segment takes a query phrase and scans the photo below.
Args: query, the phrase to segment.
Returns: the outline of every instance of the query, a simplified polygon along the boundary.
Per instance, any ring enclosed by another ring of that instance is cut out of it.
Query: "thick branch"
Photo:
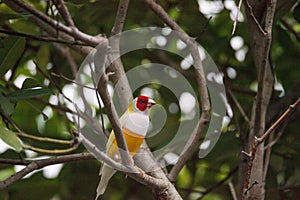
[[[98,90],[102,100],[107,110],[107,115],[111,123],[116,139],[120,154],[122,161],[122,162],[125,166],[129,166],[133,164],[131,161],[128,151],[128,149],[123,132],[121,128],[121,123],[120,125],[119,117],[113,104],[107,88],[107,75],[103,74],[100,79],[98,86]]]
[[[257,17],[259,13],[258,10],[262,11],[265,6],[254,1],[250,1],[252,5],[246,0],[246,9],[249,21],[249,29],[254,60],[256,66],[258,70],[258,88],[257,95],[253,104],[251,120],[251,126],[248,145],[245,149],[249,151],[251,150],[244,182],[241,193],[241,198],[245,199],[249,190],[249,199],[264,199],[265,192],[265,188],[263,180],[264,150],[263,145],[259,146],[258,141],[254,138],[262,136],[265,130],[267,108],[268,108],[273,89],[274,79],[273,74],[269,60],[271,42],[272,38],[272,31],[273,21],[276,5],[276,0],[267,1],[265,24],[263,30],[258,20],[261,20],[261,16]],[[251,183],[251,189],[248,187]],[[255,12],[257,16],[253,16]]]
[[[122,0],[119,2],[117,14],[115,20],[114,26],[112,30],[111,34],[114,35],[118,34],[122,32],[126,17],[129,3],[129,0]]]
[[[161,181],[156,186],[152,188],[156,194],[156,199],[161,200],[182,200],[181,196],[179,194],[174,185],[170,182],[165,173],[157,163],[146,143],[145,141],[137,154],[136,154],[135,158],[135,162],[138,166],[147,171],[149,171],[150,175],[154,177],[159,180]]]
[[[177,162],[174,166],[170,172],[168,177],[171,181],[175,181],[177,176],[185,164],[192,154],[191,153],[195,148],[200,138],[201,134],[205,129],[208,122],[209,122],[211,109],[210,105],[208,92],[206,86],[206,82],[204,73],[201,59],[199,53],[198,46],[195,40],[192,38],[180,28],[174,20],[172,20],[170,16],[166,13],[162,7],[152,0],[143,0],[153,11],[157,15],[169,26],[174,30],[179,32],[180,37],[188,46],[191,52],[192,57],[194,62],[195,71],[198,85],[200,96],[202,114],[196,128],[191,136],[188,141],[182,153]]]

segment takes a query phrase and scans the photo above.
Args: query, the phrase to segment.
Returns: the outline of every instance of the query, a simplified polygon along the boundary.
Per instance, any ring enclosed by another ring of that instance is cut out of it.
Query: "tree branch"
[[[258,89],[256,98],[253,104],[252,111],[251,122],[248,145],[245,149],[251,152],[247,167],[244,182],[241,193],[241,199],[245,199],[249,190],[249,197],[256,199],[264,199],[265,192],[265,188],[263,180],[263,168],[264,150],[263,145],[258,145],[257,137],[261,137],[265,130],[267,108],[268,108],[273,89],[274,79],[272,68],[269,61],[270,49],[272,38],[272,32],[273,20],[276,7],[276,0],[272,0],[266,1],[266,14],[264,30],[263,30],[253,13],[252,7],[247,0],[246,1],[247,14],[249,19],[249,29],[251,41],[251,46],[253,49],[253,55],[255,64],[258,70]],[[257,4],[253,0],[252,2],[256,13],[263,8],[263,5]],[[249,187],[250,182],[258,184],[252,184],[251,189]]]
[[[233,181],[229,181],[229,185],[228,183],[230,191],[230,192],[232,196],[232,199],[234,200],[238,200],[237,196],[236,191],[232,182]]]
[[[98,90],[102,100],[107,110],[107,115],[111,123],[116,139],[120,154],[122,162],[125,166],[129,166],[133,165],[132,161],[130,158],[127,145],[125,141],[125,138],[119,121],[119,117],[113,104],[110,97],[107,87],[108,76],[105,73],[105,68],[102,72],[98,85]],[[119,4],[117,13],[113,30],[112,31],[112,35],[121,33],[123,26],[126,17],[129,0],[122,0]],[[116,37],[116,39],[112,41],[112,51],[113,55],[116,52],[119,52],[119,37]],[[119,70],[124,70],[122,63],[121,64],[119,53],[117,53],[116,58],[118,59],[114,63],[118,65]],[[99,70],[105,66],[104,62],[95,62],[95,67]],[[99,52],[99,48],[95,54],[95,58],[101,58],[100,54],[107,53],[107,46],[106,50]],[[106,55],[110,60],[111,53]],[[104,64],[104,66],[99,66],[99,64]],[[127,101],[120,101],[125,103]]]
[[[98,90],[102,100],[107,110],[107,115],[111,123],[116,139],[120,154],[122,161],[122,162],[125,166],[129,166],[133,165],[133,164],[130,158],[127,145],[125,141],[125,139],[121,126],[119,119],[119,117],[113,104],[107,88],[107,84],[108,78],[106,74],[103,74],[100,79],[98,86]]]
[[[239,102],[233,93],[231,89],[232,88],[227,87],[226,91],[227,91],[230,97],[237,108],[246,122],[247,122],[248,126],[250,123],[250,121],[247,115]]]
[[[98,36],[95,37],[84,34],[77,29],[75,30],[60,23],[45,15],[39,11],[31,7],[27,4],[20,0],[3,0],[3,2],[13,10],[19,13],[30,13],[29,20],[39,27],[41,31],[45,31],[49,35],[59,40],[64,40],[67,42],[72,43],[76,40],[79,40],[90,46],[95,46],[97,42],[97,44],[106,40],[104,37]],[[86,46],[76,45],[71,45],[70,47],[79,53],[84,55],[88,55],[92,49],[92,48]],[[57,33],[58,30],[61,31],[59,35]],[[38,17],[42,16],[42,18]],[[59,26],[56,25],[59,24]],[[49,25],[50,22],[50,27]]]
[[[194,39],[192,38],[180,28],[174,20],[172,20],[170,16],[166,13],[162,7],[152,0],[144,0],[147,6],[149,6],[156,15],[160,17],[162,21],[163,21],[170,27],[174,30],[179,32],[180,37],[188,46],[191,52],[192,57],[194,62],[194,66],[197,80],[200,96],[201,106],[202,113],[196,128],[191,136],[188,141],[176,164],[174,165],[169,174],[168,177],[170,181],[174,182],[179,173],[185,164],[192,154],[191,153],[195,148],[200,138],[201,134],[204,130],[210,118],[210,113],[211,109],[210,104],[209,97],[207,89],[205,77],[204,73],[201,59],[199,53],[198,46]]]
[[[118,7],[118,8],[115,20],[114,26],[112,30],[111,35],[115,35],[120,33],[122,32],[126,17],[129,4],[130,1],[128,0],[120,0]]]
[[[238,21],[238,17],[241,9],[242,1],[243,0],[239,0],[239,1],[236,14],[235,19],[233,25],[233,27],[231,35],[234,35],[235,33],[236,28]]]
[[[115,89],[117,94],[120,101],[120,102],[124,102],[121,105],[124,112],[127,108],[129,104],[128,103],[133,99],[132,96],[132,92],[127,78],[124,69],[124,67],[121,60],[119,52],[120,50],[120,33],[122,32],[126,17],[129,3],[129,0],[120,0],[113,28],[111,34],[112,36],[110,42],[111,42],[110,47],[111,45],[111,52],[108,57],[109,60],[111,64],[108,68],[108,71],[113,73],[111,77],[115,85]]]
[[[81,42],[73,41],[75,42],[64,41],[66,40],[57,39],[50,37],[43,37],[27,34],[13,31],[5,30],[1,30],[0,28],[0,33],[3,33],[8,35],[12,35],[20,37],[23,37],[27,39],[40,41],[44,42],[57,43],[68,45],[72,45],[87,46],[91,46],[89,45]]]
[[[76,28],[74,28],[68,27],[56,21],[30,6],[23,1],[21,0],[4,0],[4,3],[11,7],[15,7],[15,5],[16,5],[21,8],[30,13],[47,24],[63,32],[64,32],[73,37],[77,40],[80,40],[92,46],[96,46],[97,45],[105,40],[105,38],[97,38],[86,34],[80,31]]]
[[[224,178],[216,184],[209,188],[205,191],[203,192],[201,197],[197,199],[199,200],[203,198],[204,198],[205,195],[209,194],[209,193],[222,185],[237,172],[238,168],[239,167],[236,167],[230,171],[226,176],[225,178]]]
[[[20,171],[1,182],[0,183],[0,190],[4,189],[18,180],[19,180],[31,172],[42,168],[46,166],[63,163],[74,162],[88,160],[94,160],[94,158],[91,154],[87,153],[79,153],[81,154],[76,154],[66,155],[37,160],[26,160],[22,161],[16,160],[0,159],[0,163],[11,164],[26,165],[26,167]]]
[[[274,130],[285,121],[288,116],[294,111],[295,111],[295,110],[300,103],[300,98],[299,98],[291,105],[290,106],[279,118],[263,135],[261,137],[257,138],[256,139],[259,144],[265,141]]]
[[[291,24],[288,23],[290,22],[286,21],[288,20],[282,19],[280,21],[284,26],[284,27],[292,33],[298,41],[299,43],[300,41],[300,35],[294,28]]]
[[[245,7],[247,8],[248,12],[257,26],[260,31],[263,35],[266,35],[266,32],[265,31],[260,24],[253,11],[253,9],[248,0],[245,0],[246,5]]]
[[[253,144],[252,149],[249,155],[250,155],[250,157],[248,163],[247,177],[245,178],[250,178],[248,177],[251,176],[251,172],[254,160],[256,155],[257,147],[264,142],[269,135],[284,122],[291,113],[296,110],[297,106],[299,106],[300,102],[300,98],[298,98],[297,101],[292,104],[279,118],[262,136],[258,138],[256,137]],[[245,196],[249,190],[249,181],[248,183],[247,187],[245,186],[244,185],[245,192],[244,190]],[[246,181],[248,181],[250,180],[246,179]],[[248,182],[245,182],[245,183],[246,184]],[[243,198],[245,198],[244,196]]]
[[[73,20],[66,5],[65,4],[64,0],[53,0],[53,2],[58,10],[60,14],[64,20],[67,24],[67,25],[71,27],[75,27]]]
[[[158,185],[153,188],[156,195],[156,199],[161,200],[182,200],[182,199],[174,185],[171,183],[165,173],[157,163],[150,150],[146,143],[147,142],[144,142],[141,147],[139,151],[134,158],[135,158],[135,162],[137,165],[143,169],[146,169],[146,171],[149,171],[149,175],[154,177],[159,180],[161,180],[161,183],[158,182]]]
[[[122,109],[124,110],[127,108],[128,104],[132,98],[132,92],[125,74],[124,68],[120,59],[119,50],[119,36],[118,34],[122,31],[126,16],[129,0],[121,0],[119,5],[115,22],[112,32],[114,39],[111,44],[111,51],[108,58],[109,62],[112,63],[108,68],[109,72],[113,72],[114,73],[110,76],[115,84],[115,89],[118,96],[119,96],[120,102],[122,102]],[[150,176],[146,174],[143,176],[140,174],[129,174],[132,178],[154,190],[156,195],[156,199],[167,199],[172,200],[176,199],[180,200],[181,198],[173,184],[171,184],[166,176],[162,170],[157,164],[155,160],[152,156],[151,152],[145,142],[139,152],[143,152],[135,155],[135,160],[139,167],[148,171],[150,165],[155,167],[149,170]],[[112,117],[111,123],[118,122],[118,118]],[[102,89],[105,90],[105,87],[101,84]],[[109,105],[105,107],[111,109]],[[121,143],[117,140],[118,145]],[[104,83],[102,79],[100,82]],[[114,108],[113,104],[110,105],[115,109]],[[113,125],[117,127],[119,125]]]

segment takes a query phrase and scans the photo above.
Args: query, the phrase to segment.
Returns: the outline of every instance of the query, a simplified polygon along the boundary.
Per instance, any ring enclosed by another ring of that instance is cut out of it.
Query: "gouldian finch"
[[[149,125],[149,111],[152,106],[156,104],[155,101],[146,96],[139,96],[133,100],[124,114],[121,116],[120,121],[130,156],[133,157],[139,149],[146,135]],[[101,179],[97,189],[97,195],[96,199],[105,192],[107,186],[109,181],[116,171],[116,170],[107,165],[104,162],[101,168],[99,175],[101,175]],[[115,136],[114,132],[112,131],[109,137],[108,141],[106,145],[106,152],[109,157],[117,161],[120,161],[120,156]]]

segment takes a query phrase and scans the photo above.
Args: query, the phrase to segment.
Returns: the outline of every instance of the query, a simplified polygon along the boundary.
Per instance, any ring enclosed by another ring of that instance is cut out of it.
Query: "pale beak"
[[[152,99],[149,98],[148,102],[147,107],[150,108],[157,103]]]

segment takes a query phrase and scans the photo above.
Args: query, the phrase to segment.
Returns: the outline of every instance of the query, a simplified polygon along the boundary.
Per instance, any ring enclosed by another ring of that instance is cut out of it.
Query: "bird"
[[[130,104],[128,108],[125,112],[120,119],[121,126],[131,159],[139,149],[145,137],[148,130],[149,124],[149,111],[156,103],[155,101],[147,96],[140,95],[133,100]],[[103,163],[100,169],[99,175],[101,175],[101,179],[97,188],[97,193],[96,200],[102,195],[103,195],[105,191],[110,179],[116,172],[116,170],[107,165],[108,164]],[[115,136],[113,129],[109,137],[108,141],[106,145],[106,154],[111,158],[119,162],[120,160],[120,155]]]

